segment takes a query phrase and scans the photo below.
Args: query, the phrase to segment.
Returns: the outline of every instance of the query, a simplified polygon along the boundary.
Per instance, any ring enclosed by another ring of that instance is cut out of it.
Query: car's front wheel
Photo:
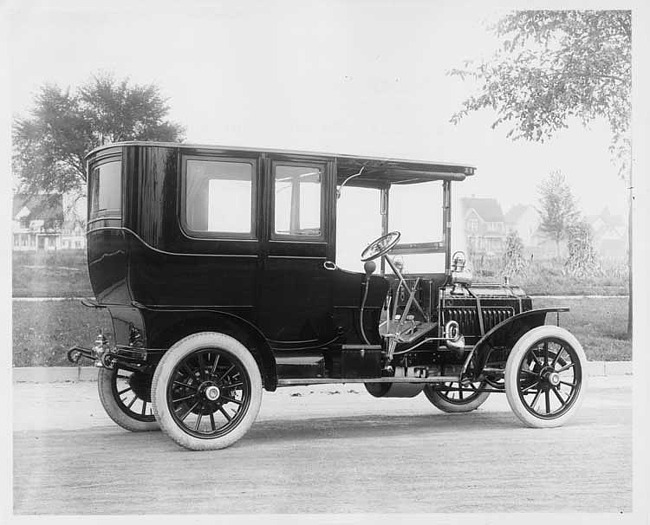
[[[505,372],[505,388],[508,401],[515,415],[528,427],[556,427],[563,424],[574,415],[581,403],[585,393],[586,367],[586,357],[580,344],[574,336],[566,330],[556,326],[546,325],[532,329],[521,337],[513,347],[507,360]]]
[[[254,357],[239,341],[225,334],[213,332],[202,332],[186,337],[171,347],[164,355],[155,371],[152,386],[153,409],[160,426],[177,444],[192,450],[214,450],[230,446],[242,437],[252,425],[259,411],[262,395],[262,382],[260,373]]]

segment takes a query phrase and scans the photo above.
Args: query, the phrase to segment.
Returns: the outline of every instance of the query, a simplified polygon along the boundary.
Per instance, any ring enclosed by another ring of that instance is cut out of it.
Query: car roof
[[[132,146],[169,147],[199,151],[217,151],[221,153],[249,153],[269,154],[290,157],[294,160],[302,158],[306,161],[323,160],[335,161],[337,168],[337,185],[344,183],[349,186],[372,187],[383,187],[394,184],[411,184],[439,180],[462,180],[474,174],[476,167],[466,164],[456,164],[421,160],[341,154],[275,149],[165,142],[129,141],[109,144],[96,148],[87,154],[86,158],[97,152],[111,147]]]

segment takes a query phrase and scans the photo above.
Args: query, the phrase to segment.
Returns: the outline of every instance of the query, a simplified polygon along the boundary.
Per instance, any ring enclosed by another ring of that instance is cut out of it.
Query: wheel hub
[[[560,376],[558,372],[551,368],[546,368],[548,369],[543,370],[541,374],[541,378],[548,384],[552,386],[558,386],[560,382]]]
[[[558,373],[557,372],[553,372],[548,375],[548,379],[549,383],[553,386],[557,386],[560,382],[560,377]]]
[[[215,385],[211,385],[207,386],[204,391],[204,394],[206,398],[210,401],[215,401],[221,396],[221,392],[219,388]]]

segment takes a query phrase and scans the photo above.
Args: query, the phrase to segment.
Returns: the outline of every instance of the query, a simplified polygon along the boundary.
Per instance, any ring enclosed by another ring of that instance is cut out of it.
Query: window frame
[[[121,153],[120,154],[103,157],[95,162],[89,167],[87,208],[88,226],[98,221],[115,219],[122,220],[124,212],[124,162]],[[120,164],[120,170],[119,174],[120,178],[120,199],[120,209],[108,209],[94,213],[92,212],[93,198],[93,187],[96,182],[94,175],[94,171],[104,165],[116,162]]]
[[[259,164],[257,158],[214,155],[198,155],[181,155],[181,162],[180,200],[179,221],[181,229],[186,236],[197,239],[226,240],[258,240],[258,226],[259,216],[257,203],[259,190],[258,177],[258,170]],[[251,166],[251,207],[250,232],[209,231],[194,230],[189,227],[186,214],[187,206],[187,183],[188,161],[214,162],[247,164]]]
[[[403,232],[408,230],[401,228],[399,224],[397,226],[390,221],[394,221],[395,213],[394,211],[397,206],[395,202],[395,189],[400,188],[398,191],[405,190],[407,191],[430,184],[431,188],[435,189],[440,198],[439,206],[432,206],[431,209],[438,209],[438,218],[441,228],[441,234],[438,238],[433,238],[434,232],[431,239],[404,242],[402,238],[395,248],[396,252],[403,246],[411,246],[437,244],[441,245],[441,251],[431,252],[432,253],[444,253],[444,247],[447,242],[447,236],[445,232],[445,191],[444,180],[437,179],[411,185],[405,184],[391,184],[390,189],[388,222],[387,226],[389,231],[396,230]],[[431,218],[434,220],[435,214],[431,214]],[[431,228],[429,231],[433,232],[436,228]]]
[[[271,178],[270,190],[271,195],[270,216],[270,241],[285,241],[307,243],[320,243],[325,242],[326,236],[326,206],[327,200],[326,183],[327,163],[293,160],[272,160],[270,172]],[[290,234],[276,233],[276,226],[275,222],[276,214],[276,167],[285,167],[314,168],[319,170],[321,178],[320,183],[320,235],[294,235]]]

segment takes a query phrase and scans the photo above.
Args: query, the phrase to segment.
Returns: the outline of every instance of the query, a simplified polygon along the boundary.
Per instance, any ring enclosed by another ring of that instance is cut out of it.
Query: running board
[[[369,383],[430,383],[453,382],[460,382],[459,376],[434,376],[429,378],[400,377],[364,378],[322,378],[278,379],[277,386],[297,386],[323,384]]]

